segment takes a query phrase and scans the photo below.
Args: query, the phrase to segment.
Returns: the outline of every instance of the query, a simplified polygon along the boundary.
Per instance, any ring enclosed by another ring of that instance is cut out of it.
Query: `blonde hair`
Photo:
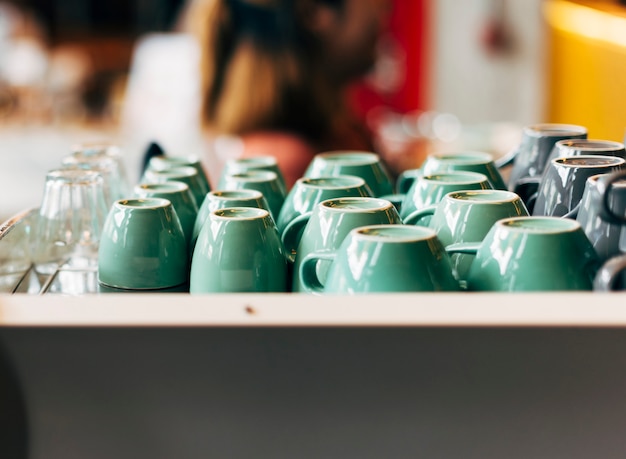
[[[333,87],[320,65],[321,44],[304,24],[307,6],[316,1],[338,5],[342,0],[196,0],[187,13],[187,27],[199,38],[202,48],[203,121],[213,132],[239,135],[256,130],[289,130],[310,139],[320,138],[328,134],[341,105],[339,88]]]

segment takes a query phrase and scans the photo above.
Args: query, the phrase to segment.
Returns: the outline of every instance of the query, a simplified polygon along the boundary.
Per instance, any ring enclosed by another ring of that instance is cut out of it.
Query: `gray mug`
[[[605,140],[587,139],[564,139],[556,142],[548,158],[548,165],[553,160],[562,157],[585,156],[595,155],[604,156],[615,156],[626,159],[626,151],[623,143]],[[530,196],[537,190],[542,179],[542,176],[529,176],[517,180],[516,189],[527,203],[532,204]]]
[[[603,175],[596,180],[596,191],[593,195],[594,199],[593,205],[606,228],[611,229],[605,233],[611,236],[609,247],[614,256],[608,258],[598,272],[594,281],[594,291],[613,291],[626,289],[626,256],[623,252],[626,245],[626,234],[623,230],[626,219],[626,210],[622,195],[626,194],[621,190],[625,188],[626,171],[621,171],[616,173]]]
[[[501,168],[513,164],[508,181],[508,188],[518,194],[525,201],[538,190],[538,181],[531,180],[528,185],[519,181],[524,179],[541,177],[549,161],[552,150],[558,141],[566,139],[587,139],[587,129],[582,126],[568,124],[546,123],[541,123],[524,127],[520,144],[512,153],[498,163],[497,166]]]
[[[574,217],[578,206],[581,201],[587,179],[593,175],[614,172],[623,168],[626,161],[621,158],[613,156],[589,155],[558,158],[551,161],[542,178],[534,205],[531,201],[532,216]]]
[[[621,254],[620,243],[623,225],[626,221],[626,171],[613,174],[601,174],[588,177],[576,220],[580,223],[583,230],[592,243],[602,262]]]

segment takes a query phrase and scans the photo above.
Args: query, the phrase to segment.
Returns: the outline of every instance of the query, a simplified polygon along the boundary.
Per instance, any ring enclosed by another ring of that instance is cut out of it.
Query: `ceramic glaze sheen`
[[[161,289],[180,285],[186,282],[188,277],[188,264],[187,245],[180,221],[170,201],[158,198],[137,199],[118,200],[110,211],[105,222],[98,258],[99,263],[98,270],[99,281],[110,287],[137,290]]]
[[[307,178],[313,178],[329,176],[349,175],[356,176],[363,178],[370,189],[373,195],[378,197],[393,193],[393,186],[391,178],[388,172],[382,163],[379,156],[370,152],[348,151],[336,151],[318,154],[313,158],[303,176]]]
[[[348,235],[334,256],[323,291],[324,293],[349,294],[384,292],[437,291],[457,291],[459,287],[452,274],[450,260],[442,245],[432,230],[415,226],[399,225],[379,225],[357,228]],[[315,255],[311,255],[302,266],[300,273],[304,284],[310,284],[307,274],[315,274],[314,270],[307,269],[315,260]]]
[[[287,272],[287,264],[282,245],[274,222],[267,210],[241,207],[218,209],[212,213],[202,228],[193,253],[190,277],[190,293],[195,294],[203,293],[252,292],[286,292]]]
[[[494,225],[478,248],[475,259],[471,266],[468,277],[468,289],[474,291],[542,291],[591,290],[595,276],[599,266],[599,260],[590,242],[579,225],[575,220],[552,217],[519,217],[501,220]]]

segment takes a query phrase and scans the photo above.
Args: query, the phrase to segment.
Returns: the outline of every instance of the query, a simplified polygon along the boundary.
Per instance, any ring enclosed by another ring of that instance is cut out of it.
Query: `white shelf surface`
[[[66,326],[193,327],[229,326],[238,327],[311,327],[326,326],[369,327],[373,326],[412,327],[418,326],[437,327],[626,327],[626,296],[619,293],[565,292],[515,294],[461,293],[376,294],[353,296],[318,296],[298,294],[223,294],[209,295],[133,293],[100,294],[76,296],[54,295],[0,295],[0,327],[42,326],[61,327]]]

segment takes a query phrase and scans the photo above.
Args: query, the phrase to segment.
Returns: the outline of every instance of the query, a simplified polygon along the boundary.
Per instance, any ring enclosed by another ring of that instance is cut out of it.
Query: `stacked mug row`
[[[593,221],[594,230],[605,239],[606,230],[597,228],[599,223],[620,231],[625,208],[619,209],[620,182],[613,173],[624,166],[623,144],[575,138],[575,149],[566,138],[559,139],[570,125],[540,125],[526,128],[519,149],[497,164],[488,153],[472,152],[429,156],[421,168],[403,172],[394,185],[378,156],[368,152],[333,152],[317,155],[302,178],[288,191],[273,157],[261,157],[229,161],[225,167],[216,191],[212,191],[197,159],[167,156],[152,158],[138,185],[125,198],[110,191],[125,180],[96,168],[95,192],[81,198],[82,203],[104,201],[104,205],[81,206],[101,209],[92,213],[89,242],[52,241],[45,237],[51,192],[47,191],[41,206],[36,242],[57,267],[81,252],[70,247],[92,247],[80,265],[96,266],[101,288],[139,290],[173,289],[195,293],[280,291],[353,293],[401,291],[517,290],[590,290],[596,278],[596,288],[612,288],[620,270],[614,269],[608,278],[606,265],[598,276],[597,271],[608,257],[598,253],[581,220]],[[541,172],[535,165],[519,172],[529,157],[536,158],[538,149],[529,139],[544,139],[544,130],[552,143]],[[87,155],[105,162],[111,160],[111,149]],[[500,172],[513,165],[508,185]],[[48,182],[54,182],[54,174],[68,174],[66,168],[49,173]],[[63,256],[50,254],[50,247],[66,249]],[[35,266],[45,264],[41,256],[35,257]],[[70,156],[85,156],[84,148]],[[99,199],[98,187],[106,191]],[[84,236],[84,228],[73,232]]]

